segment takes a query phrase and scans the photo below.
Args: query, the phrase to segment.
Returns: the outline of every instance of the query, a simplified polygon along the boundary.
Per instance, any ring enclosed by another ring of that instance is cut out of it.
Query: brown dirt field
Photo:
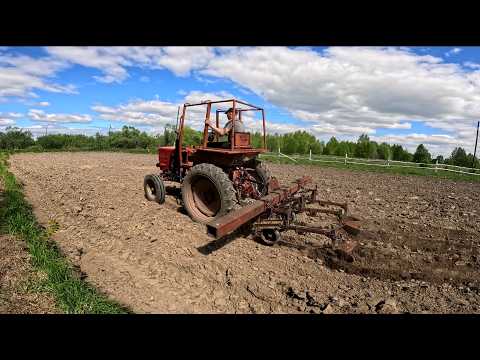
[[[267,165],[283,184],[307,174],[313,177],[322,198],[337,201],[347,200],[353,213],[365,219],[364,232],[358,239],[361,244],[354,253],[355,261],[350,263],[337,258],[325,248],[326,238],[320,235],[305,236],[285,234],[281,242],[272,247],[261,245],[249,237],[233,237],[220,241],[214,241],[206,235],[205,227],[190,220],[171,195],[163,205],[146,201],[143,194],[143,176],[157,171],[155,156],[113,153],[45,153],[41,154],[18,154],[10,158],[11,170],[25,186],[25,192],[41,224],[57,221],[60,229],[53,237],[65,254],[83,272],[86,279],[106,294],[138,313],[480,313],[480,308],[480,184],[422,177],[348,171],[314,166]]]
[[[44,293],[29,291],[28,286],[28,281],[40,280],[42,274],[34,270],[30,262],[30,257],[25,242],[18,239],[12,236],[4,235],[0,235],[0,314],[46,314],[57,313],[54,301],[52,297]],[[2,190],[2,185],[0,180],[0,207],[2,204],[3,197]]]

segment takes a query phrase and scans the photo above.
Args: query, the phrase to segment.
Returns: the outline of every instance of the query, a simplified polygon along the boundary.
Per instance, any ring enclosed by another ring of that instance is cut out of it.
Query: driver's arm
[[[212,124],[210,120],[209,120],[206,122],[208,126],[209,126],[217,133],[221,136],[222,136],[226,135],[229,131],[229,129],[226,129],[218,128]]]

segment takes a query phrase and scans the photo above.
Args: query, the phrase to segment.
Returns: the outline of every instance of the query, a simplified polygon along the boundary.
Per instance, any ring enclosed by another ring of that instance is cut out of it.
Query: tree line
[[[467,154],[463,148],[457,146],[449,157],[445,158],[440,155],[433,159],[427,148],[421,143],[413,154],[398,144],[391,145],[384,142],[380,143],[373,141],[365,134],[361,135],[356,141],[339,141],[333,136],[328,142],[319,141],[315,136],[305,131],[297,131],[292,133],[280,134],[270,134],[266,136],[266,146],[270,152],[277,152],[279,148],[283,154],[307,154],[311,151],[315,155],[332,155],[362,158],[404,161],[423,163],[442,163],[459,166],[471,167],[473,162],[473,154]],[[124,126],[118,131],[112,131],[105,135],[98,133],[92,136],[65,134],[53,134],[41,136],[34,139],[30,131],[26,131],[16,127],[7,127],[5,132],[0,132],[0,150],[14,150],[25,149],[31,151],[58,150],[102,150],[131,149],[148,150],[155,153],[157,146],[174,145],[176,137],[174,125],[167,125],[161,134],[151,135],[132,126]],[[188,127],[184,127],[184,144],[188,146],[200,145],[203,133]],[[252,134],[252,145],[257,148],[263,146],[263,135],[257,132]],[[480,162],[476,158],[475,167],[480,167]]]

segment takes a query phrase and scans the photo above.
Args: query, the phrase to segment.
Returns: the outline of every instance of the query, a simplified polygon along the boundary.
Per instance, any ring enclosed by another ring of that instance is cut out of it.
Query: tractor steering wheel
[[[213,131],[210,131],[208,134],[208,141],[211,142],[213,141],[215,136],[214,135]]]

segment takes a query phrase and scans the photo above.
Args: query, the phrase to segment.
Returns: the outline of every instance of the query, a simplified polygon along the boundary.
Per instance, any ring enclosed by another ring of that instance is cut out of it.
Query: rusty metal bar
[[[290,225],[285,228],[285,230],[293,230],[297,232],[304,233],[315,233],[328,236],[332,236],[336,231],[337,230],[343,226],[341,225],[336,228],[338,229],[327,229],[318,227],[310,226]]]
[[[184,123],[186,111],[186,107],[184,106],[182,111],[182,115],[180,119],[180,129],[176,130],[179,131],[178,142],[179,140],[178,148],[179,166],[178,170],[179,172],[178,176],[181,176],[181,171],[183,163],[182,154],[183,135],[184,129]]]
[[[256,201],[236,211],[233,211],[222,217],[214,221],[207,225],[207,234],[216,238],[220,238],[228,234],[237,229],[244,224],[263,213],[265,210],[265,202],[261,200],[256,200]]]
[[[203,134],[203,147],[207,147],[208,129],[207,121],[211,120],[210,119],[211,107],[212,106],[211,103],[208,103],[207,108],[206,116],[205,120],[205,124]]]
[[[186,103],[185,106],[188,107],[197,106],[201,105],[221,103],[236,102],[250,107],[254,109],[261,110],[263,109],[259,107],[253,105],[239,100],[233,99],[228,99],[228,100],[208,101],[197,103],[192,104]]]
[[[266,144],[266,132],[265,117],[265,113],[263,109],[261,110],[262,114],[263,130],[263,149],[267,149]]]
[[[224,216],[213,221],[207,225],[207,234],[208,234],[216,238],[220,238],[230,233],[249,221],[260,215],[268,209],[275,206],[288,199],[291,195],[295,193],[308,183],[312,181],[311,177],[305,176],[294,182],[294,183],[290,188],[286,187],[280,189],[238,210],[231,212]]]
[[[236,110],[236,102],[237,101],[233,100],[233,107],[232,105],[233,113],[231,135],[231,150],[234,150],[235,146],[235,128]]]
[[[316,208],[306,207],[304,211],[310,214],[322,213],[331,214],[333,214],[339,216],[343,215],[341,210],[325,209],[320,209]]]
[[[217,109],[216,114],[216,126],[218,129],[219,125],[219,112]],[[216,131],[215,133],[215,141],[218,141],[219,137],[218,133]]]
[[[252,111],[261,111],[261,109],[238,109],[237,111],[239,112]]]

